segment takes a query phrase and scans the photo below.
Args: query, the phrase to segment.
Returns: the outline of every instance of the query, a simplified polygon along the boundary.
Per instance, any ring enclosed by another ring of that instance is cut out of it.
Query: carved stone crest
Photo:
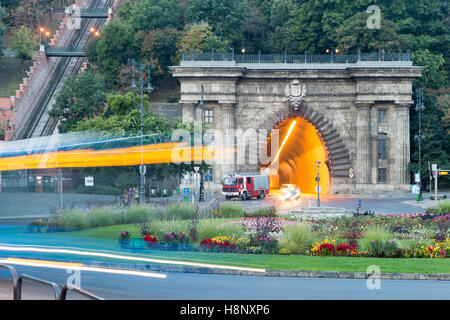
[[[302,104],[305,99],[306,92],[306,88],[305,84],[300,84],[300,80],[293,80],[290,84],[290,92],[289,96],[290,106],[290,111],[292,112],[296,112],[301,108]]]

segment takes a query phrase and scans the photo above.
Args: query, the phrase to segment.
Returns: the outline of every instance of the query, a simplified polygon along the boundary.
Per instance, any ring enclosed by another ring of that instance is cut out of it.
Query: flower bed
[[[205,223],[198,223],[198,234],[203,234],[199,240],[190,237],[188,232],[170,232],[166,230],[185,230],[182,226],[167,224],[164,229],[152,229],[152,235],[148,234],[143,237],[148,249],[175,250],[198,250],[206,252],[231,253],[274,254],[304,254],[314,256],[335,256],[393,258],[399,257],[410,258],[449,258],[450,240],[449,227],[450,215],[436,215],[424,214],[402,215],[383,214],[379,215],[327,217],[298,217],[282,218],[274,216],[264,217],[248,217],[221,223],[220,220],[210,219]]]

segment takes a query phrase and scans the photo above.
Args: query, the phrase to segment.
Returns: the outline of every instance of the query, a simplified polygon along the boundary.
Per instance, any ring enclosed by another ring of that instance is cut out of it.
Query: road
[[[380,289],[367,289],[367,280],[345,279],[292,278],[223,275],[211,274],[166,273],[167,277],[163,279],[150,278],[126,275],[115,275],[93,272],[81,272],[81,287],[105,299],[124,300],[279,300],[366,300],[391,299],[402,300],[431,299],[435,300],[450,299],[450,283],[446,281],[394,280],[380,280]],[[60,270],[21,266],[16,268],[19,274],[26,274],[54,282],[61,286],[66,282],[70,274],[65,270]],[[51,291],[47,288],[34,286],[29,283],[24,283],[23,293],[25,299],[51,299]],[[0,270],[0,299],[11,299],[11,282],[6,271]],[[69,299],[80,299],[81,297],[74,294]]]
[[[425,203],[434,204],[430,201],[422,203],[415,203],[413,195],[403,194],[385,196],[373,195],[355,195],[351,196],[333,195],[321,195],[321,207],[331,207],[344,208],[348,210],[353,210],[357,208],[359,198],[362,200],[362,209],[374,211],[376,213],[391,213],[398,214],[405,213],[409,214],[414,213],[425,213]],[[47,216],[51,208],[59,209],[61,204],[61,195],[57,193],[4,193],[0,192],[0,224],[4,219],[10,222],[16,218],[33,218]],[[251,211],[260,207],[274,206],[279,210],[298,210],[302,208],[316,207],[317,201],[317,196],[304,194],[299,201],[285,202],[280,201],[275,193],[262,200],[251,200],[245,201],[237,200],[233,200],[233,203],[238,203],[242,205],[247,209]],[[71,193],[64,193],[62,197],[63,201],[63,208],[68,209],[72,208],[83,209],[100,206],[119,204],[119,199],[114,196],[81,194]],[[225,201],[224,197],[220,194],[208,194],[204,203],[200,203],[200,205],[210,207],[219,205]],[[152,202],[158,203],[163,206],[167,203],[183,201],[183,197],[179,195],[165,198],[151,198]]]

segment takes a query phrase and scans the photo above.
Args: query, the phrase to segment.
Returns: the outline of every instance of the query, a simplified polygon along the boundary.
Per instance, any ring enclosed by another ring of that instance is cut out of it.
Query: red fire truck
[[[243,174],[230,175],[225,177],[222,182],[222,192],[226,199],[229,200],[234,197],[238,197],[243,200],[247,200],[253,197],[257,197],[259,199],[263,198],[269,194],[269,176],[265,174],[251,173],[241,173]]]

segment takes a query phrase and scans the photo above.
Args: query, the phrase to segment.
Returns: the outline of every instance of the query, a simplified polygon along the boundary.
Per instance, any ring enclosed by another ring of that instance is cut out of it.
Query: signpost
[[[436,202],[438,200],[437,197],[437,192],[438,194],[437,187],[438,189],[437,179],[438,173],[437,164],[432,164],[432,170],[435,182],[435,198]]]

